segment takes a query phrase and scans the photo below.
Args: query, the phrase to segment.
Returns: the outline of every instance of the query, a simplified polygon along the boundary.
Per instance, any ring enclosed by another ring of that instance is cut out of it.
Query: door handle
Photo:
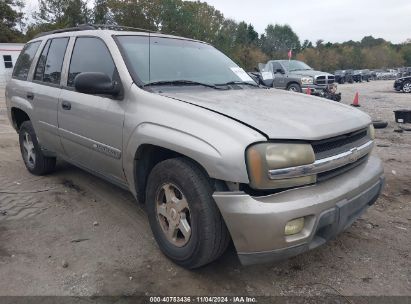
[[[27,99],[32,100],[34,99],[34,93],[30,92],[26,92],[28,93],[26,95]]]
[[[65,110],[71,110],[71,103],[67,101],[62,101],[62,108]]]

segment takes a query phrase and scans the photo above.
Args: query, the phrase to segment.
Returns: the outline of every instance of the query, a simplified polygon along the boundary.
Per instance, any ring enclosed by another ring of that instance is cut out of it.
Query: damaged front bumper
[[[346,229],[371,205],[376,201],[382,189],[384,181],[382,164],[378,158],[370,157],[365,163],[341,175],[315,185],[293,189],[267,196],[259,197],[253,197],[243,192],[216,192],[213,196],[224,218],[234,243],[241,262],[245,265],[276,261],[290,257],[320,246]],[[302,231],[294,235],[284,235],[285,225],[290,221],[301,217],[305,219]]]

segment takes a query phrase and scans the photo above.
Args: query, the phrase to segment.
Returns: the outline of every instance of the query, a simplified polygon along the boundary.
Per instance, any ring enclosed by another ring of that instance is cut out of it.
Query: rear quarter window
[[[19,56],[14,69],[12,77],[21,80],[27,80],[28,74],[35,55],[41,43],[41,41],[37,41],[30,43],[26,44]]]

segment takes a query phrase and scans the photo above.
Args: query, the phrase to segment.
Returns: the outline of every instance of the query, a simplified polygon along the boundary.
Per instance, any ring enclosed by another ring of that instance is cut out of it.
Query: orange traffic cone
[[[350,105],[356,107],[360,107],[359,100],[359,94],[357,91],[356,94],[354,98],[353,103]]]
[[[307,88],[306,93],[307,95],[311,95],[311,88]]]

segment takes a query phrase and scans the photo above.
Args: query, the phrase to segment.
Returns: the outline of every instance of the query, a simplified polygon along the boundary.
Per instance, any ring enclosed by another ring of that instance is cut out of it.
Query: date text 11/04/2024
[[[186,296],[181,297],[150,297],[150,303],[256,303],[258,302],[255,297],[241,296],[234,296],[230,297],[224,296],[198,296],[194,297]]]

